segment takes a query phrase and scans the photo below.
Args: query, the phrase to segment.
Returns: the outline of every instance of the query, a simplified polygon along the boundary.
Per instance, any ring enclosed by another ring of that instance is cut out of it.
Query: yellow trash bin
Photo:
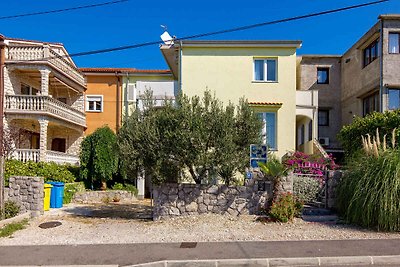
[[[50,202],[51,192],[51,188],[54,187],[50,184],[44,184],[44,211],[48,211],[50,208]]]

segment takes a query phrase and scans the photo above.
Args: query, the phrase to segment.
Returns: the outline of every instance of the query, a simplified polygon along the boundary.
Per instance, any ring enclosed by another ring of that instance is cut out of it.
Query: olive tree
[[[166,101],[162,108],[156,108],[152,105],[152,101],[147,101],[143,111],[136,110],[125,120],[118,137],[121,156],[128,171],[135,173],[142,168],[151,175],[154,183],[174,182],[178,181],[179,174],[186,174],[197,183],[207,180],[214,174],[220,176],[227,184],[231,183],[236,172],[243,172],[248,160],[248,151],[250,143],[259,143],[259,135],[262,123],[258,119],[245,100],[241,100],[237,107],[230,103],[225,105],[207,90],[202,97],[196,96],[190,98],[185,95],[179,95],[174,103]]]

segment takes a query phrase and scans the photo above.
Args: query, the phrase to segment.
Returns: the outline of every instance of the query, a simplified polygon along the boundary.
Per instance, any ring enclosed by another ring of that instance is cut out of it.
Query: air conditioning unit
[[[323,146],[329,146],[329,137],[319,137],[319,138],[318,140],[322,147]]]

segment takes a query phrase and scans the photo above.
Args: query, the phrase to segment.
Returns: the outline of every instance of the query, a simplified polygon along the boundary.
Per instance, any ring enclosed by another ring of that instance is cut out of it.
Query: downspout
[[[116,132],[118,132],[121,126],[121,85],[119,72],[115,72],[116,78]]]
[[[380,66],[380,78],[379,99],[380,103],[379,111],[382,113],[384,109],[383,108],[383,92],[384,88],[383,81],[383,43],[383,23],[384,23],[382,18],[381,17],[380,26]]]
[[[126,81],[124,93],[124,105],[125,115],[125,119],[128,116],[129,112],[128,101],[127,96],[128,98],[128,90],[129,78],[129,74],[130,73],[126,72]]]
[[[179,52],[179,90],[178,92],[179,94],[182,93],[182,53],[183,55],[182,48],[183,44],[181,40],[180,39]]]
[[[4,142],[3,138],[4,116],[4,90],[5,92],[4,85],[4,77],[5,55],[5,48],[4,37],[0,34],[0,115],[1,123],[2,127],[0,127],[0,210],[4,210],[5,200],[5,188],[4,169],[5,159],[3,143]],[[5,213],[0,214],[0,219],[5,219]]]

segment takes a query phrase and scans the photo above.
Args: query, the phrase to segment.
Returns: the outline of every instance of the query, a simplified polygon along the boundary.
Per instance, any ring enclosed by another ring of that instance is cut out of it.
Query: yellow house
[[[263,130],[264,141],[275,154],[279,157],[283,156],[286,152],[295,150],[296,146],[296,49],[301,47],[301,41],[181,41],[178,43],[161,45],[161,51],[178,83],[178,90],[190,96],[197,95],[203,95],[204,90],[208,89],[215,92],[217,98],[221,99],[224,103],[230,102],[237,103],[241,97],[246,98],[266,124]]]

